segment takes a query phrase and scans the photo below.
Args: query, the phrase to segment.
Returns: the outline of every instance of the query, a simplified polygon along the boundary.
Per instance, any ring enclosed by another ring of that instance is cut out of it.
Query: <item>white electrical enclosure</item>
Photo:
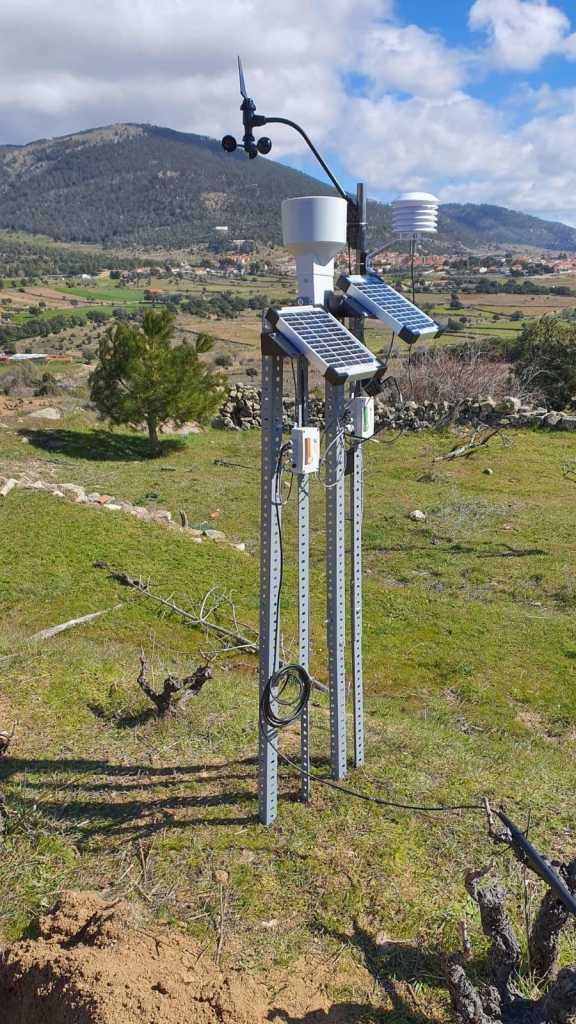
[[[270,309],[265,313],[265,319],[294,345],[325,378],[331,385],[339,385],[344,383],[383,375],[386,368],[363,344],[334,317],[323,309],[311,306]]]
[[[383,322],[403,340],[409,344],[419,340],[431,340],[440,336],[443,332],[443,328],[374,273],[363,275],[344,275],[337,281],[337,287],[341,289],[363,309],[366,314]]]
[[[292,450],[291,455],[291,470],[296,474],[314,473],[318,471],[320,460],[320,430],[315,427],[293,427],[291,433]]]
[[[373,436],[375,424],[374,417],[374,401],[372,397],[362,395],[356,397],[350,402],[349,409],[352,418],[353,436],[356,438],[366,439]]]

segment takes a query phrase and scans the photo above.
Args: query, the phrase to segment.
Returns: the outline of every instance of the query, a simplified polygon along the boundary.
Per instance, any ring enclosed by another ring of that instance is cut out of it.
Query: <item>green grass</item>
[[[183,604],[214,585],[233,590],[240,617],[256,626],[258,618],[259,434],[205,431],[152,462],[144,460],[142,438],[119,431],[110,436],[78,415],[45,429],[20,423],[2,433],[4,474],[27,466],[31,475],[61,482],[71,481],[123,498],[171,510],[186,509],[191,524],[210,523],[248,546],[248,554],[215,543],[193,544],[185,535],[121,514],[86,508],[41,493],[13,491],[0,507],[0,655],[15,654],[1,663],[0,722],[19,718],[18,738],[0,768],[0,783],[11,811],[0,863],[0,921],[6,936],[16,936],[61,887],[89,887],[130,897],[167,922],[181,921],[202,945],[215,937],[218,891],[211,878],[214,867],[230,872],[224,965],[246,969],[272,980],[301,957],[334,960],[329,997],[366,1008],[366,1019],[391,1024],[447,1021],[446,1000],[439,982],[438,950],[458,947],[457,922],[468,918],[479,968],[485,947],[462,881],[465,868],[485,864],[493,854],[482,817],[413,815],[367,805],[314,785],[311,807],[301,806],[293,771],[282,764],[278,821],[267,830],[255,821],[256,665],[251,657],[228,657],[182,717],[159,723],[150,716],[136,683],[140,643],[157,673],[187,673],[209,643],[202,634],[111,580],[96,560],[151,580],[153,589]],[[418,803],[502,800],[521,825],[530,809],[535,845],[565,858],[576,852],[573,794],[576,699],[574,483],[562,476],[562,463],[576,458],[576,438],[566,433],[525,432],[472,458],[435,466],[433,482],[418,482],[453,436],[403,436],[396,445],[366,445],[364,628],[367,747],[365,770],[350,770],[349,784],[386,798]],[[312,485],[312,667],[320,679],[326,675],[322,488]],[[289,644],[295,629],[295,511],[293,502],[285,511],[284,637]],[[326,773],[328,711],[325,697],[315,695],[311,709],[314,770]],[[123,607],[40,645],[25,640],[40,628],[119,604]],[[521,922],[520,872],[506,855],[498,864],[512,893],[512,915]],[[377,954],[373,938],[381,930],[409,944],[389,959]],[[152,850],[145,898],[137,888],[140,841]],[[297,729],[282,737],[282,750],[297,753]],[[55,455],[44,446],[55,435],[66,443]],[[418,993],[419,1012],[402,986],[408,980]],[[414,507],[428,513],[423,525],[407,518]],[[193,921],[202,891],[208,917]],[[569,938],[562,956],[575,959],[574,937]],[[274,918],[280,923],[272,933],[260,925]],[[397,995],[385,994],[391,978]]]

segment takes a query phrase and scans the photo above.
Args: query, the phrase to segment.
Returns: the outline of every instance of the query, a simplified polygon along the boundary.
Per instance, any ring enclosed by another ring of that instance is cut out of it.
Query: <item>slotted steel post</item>
[[[261,533],[259,686],[260,700],[269,681],[278,668],[280,627],[278,601],[281,576],[281,508],[275,504],[275,475],[282,442],[282,406],[283,358],[276,355],[262,355],[261,440]],[[261,723],[259,732],[258,797],[259,820],[267,825],[274,821],[277,811],[277,731]]]
[[[352,449],[351,458],[352,468],[350,484],[350,538],[351,564],[350,587],[353,702],[354,749],[355,766],[358,767],[364,764],[363,686],[362,657],[362,539],[363,485],[363,460],[362,445],[356,442]]]
[[[327,636],[330,714],[330,753],[331,775],[332,779],[341,779],[346,773],[345,660],[345,514],[344,506],[345,488],[345,458],[343,432],[343,423],[345,403],[344,387],[340,385],[333,386],[326,381],[325,408],[326,428],[325,432],[326,490],[326,571],[327,593]]]
[[[299,639],[299,661],[301,666],[308,671],[310,634],[309,619],[309,486],[310,478],[309,474],[298,474],[298,617]],[[310,796],[310,757],[309,708],[306,704],[301,717],[301,802],[308,803]],[[296,402],[297,422],[299,426],[308,426],[308,362],[303,356],[296,361]]]

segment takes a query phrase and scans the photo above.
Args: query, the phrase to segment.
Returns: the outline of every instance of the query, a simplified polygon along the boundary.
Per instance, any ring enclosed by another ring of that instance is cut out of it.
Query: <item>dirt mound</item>
[[[147,1024],[259,1024],[270,1020],[265,990],[245,975],[224,976],[209,963],[201,960],[187,938],[139,925],[129,904],[122,900],[106,902],[94,893],[68,892],[63,894],[53,914],[39,920],[39,939],[16,943],[4,950],[0,958],[0,1024]]]

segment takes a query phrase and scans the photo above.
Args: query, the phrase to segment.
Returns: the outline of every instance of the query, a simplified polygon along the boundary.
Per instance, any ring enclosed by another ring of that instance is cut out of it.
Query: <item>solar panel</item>
[[[385,371],[384,365],[333,316],[320,307],[303,306],[281,309],[269,309],[264,317],[279,332],[295,345],[298,350],[333,384],[343,384],[346,380],[369,379]]]
[[[370,316],[380,320],[397,333],[400,338],[410,344],[419,339],[430,340],[442,334],[443,328],[375,274],[341,276],[336,286],[346,292],[347,296],[359,303]]]

